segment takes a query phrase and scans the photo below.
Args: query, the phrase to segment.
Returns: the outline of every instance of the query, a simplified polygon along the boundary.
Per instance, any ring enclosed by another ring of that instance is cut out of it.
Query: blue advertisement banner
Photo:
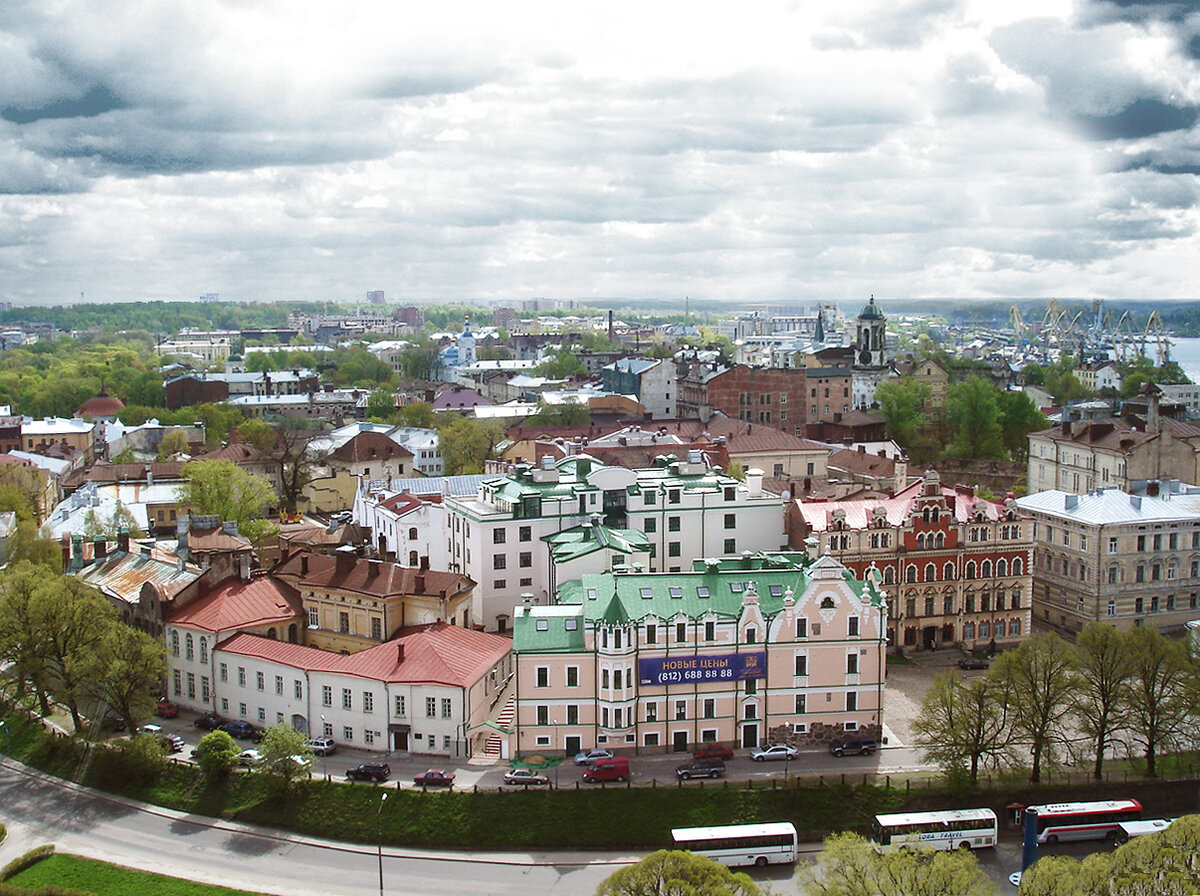
[[[669,685],[752,680],[766,677],[766,652],[750,652],[737,654],[677,656],[639,659],[639,681],[642,686],[665,686]]]

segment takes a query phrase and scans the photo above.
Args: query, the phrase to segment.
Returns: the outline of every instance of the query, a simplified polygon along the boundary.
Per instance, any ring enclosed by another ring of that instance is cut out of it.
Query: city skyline
[[[414,12],[371,5],[344,10],[308,3],[122,5],[115,10],[69,0],[55,5],[14,2],[0,12],[8,75],[0,92],[0,300],[31,304],[157,299],[350,300],[381,288],[390,301],[473,301],[541,296],[750,302],[860,301],[866,296],[1191,298],[1200,268],[1197,233],[1200,18],[1182,3],[1054,0],[994,4],[979,0],[857,1],[818,11],[783,2],[757,6],[730,17],[680,4],[486,5],[462,2]]]

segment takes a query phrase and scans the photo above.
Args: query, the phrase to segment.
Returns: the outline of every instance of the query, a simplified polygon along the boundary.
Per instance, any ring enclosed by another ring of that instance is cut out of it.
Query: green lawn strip
[[[70,855],[55,854],[26,869],[8,881],[8,885],[29,889],[47,886],[77,890],[97,896],[143,896],[148,893],[157,896],[262,896],[252,892],[192,882],[177,878],[146,872]]]

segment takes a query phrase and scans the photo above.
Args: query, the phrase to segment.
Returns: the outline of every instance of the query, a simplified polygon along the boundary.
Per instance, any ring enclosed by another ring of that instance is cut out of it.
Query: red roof
[[[274,569],[277,575],[292,578],[313,589],[348,590],[380,597],[395,595],[416,595],[436,597],[451,597],[472,587],[473,583],[468,577],[455,573],[432,570],[419,570],[390,562],[362,559],[354,556],[340,557],[302,552],[289,558]]]
[[[118,397],[110,395],[102,390],[99,394],[87,400],[76,412],[75,417],[97,417],[114,416],[126,406]]]
[[[876,507],[882,507],[886,514],[887,524],[892,527],[903,526],[917,498],[923,494],[925,481],[921,478],[889,498],[818,502],[797,500],[797,508],[812,531],[826,531],[832,527],[835,510],[843,510],[846,527],[852,529],[868,528]],[[989,521],[1000,519],[1005,511],[1004,503],[984,499],[955,488],[942,486],[940,492],[946,499],[956,522],[970,522],[974,507],[982,505]]]
[[[358,463],[399,458],[413,458],[412,452],[395,442],[383,433],[368,431],[358,434],[342,445],[330,455],[330,459],[345,463]]]
[[[246,583],[235,577],[224,579],[206,594],[171,613],[165,621],[169,624],[180,625],[212,632],[219,632],[291,622],[304,617],[303,607],[298,593],[287,584],[271,576],[256,576]]]
[[[220,643],[216,648],[224,652],[267,660],[307,671],[337,673],[376,681],[448,685],[466,687],[477,681],[512,650],[511,639],[438,622],[433,625],[406,629],[395,639],[354,654],[347,655],[244,633],[237,634]]]

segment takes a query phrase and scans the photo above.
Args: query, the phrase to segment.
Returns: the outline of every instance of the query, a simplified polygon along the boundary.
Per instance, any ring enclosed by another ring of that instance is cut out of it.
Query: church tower
[[[470,318],[469,314],[464,317],[464,329],[458,340],[458,362],[459,366],[464,366],[473,365],[476,361],[475,337],[470,330]]]
[[[886,365],[885,347],[886,319],[871,296],[869,303],[862,309],[857,319],[857,335],[855,346],[854,369],[883,369]]]

